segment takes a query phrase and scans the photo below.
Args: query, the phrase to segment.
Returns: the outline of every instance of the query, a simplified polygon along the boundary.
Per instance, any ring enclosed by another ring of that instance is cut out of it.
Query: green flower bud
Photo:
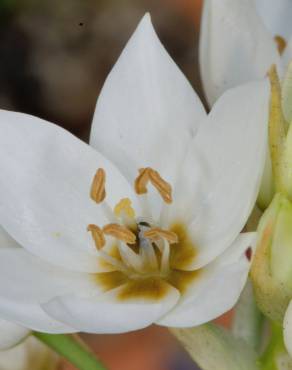
[[[272,202],[261,218],[258,229],[258,239],[256,252],[253,261],[251,269],[251,277],[258,306],[265,315],[274,321],[281,323],[283,319],[286,309],[292,297],[292,204],[284,194],[277,193]]]
[[[276,67],[272,66],[269,72],[269,76],[271,87],[269,123],[269,144],[265,167],[257,203],[261,210],[266,209],[272,200],[273,196],[276,192],[281,192],[285,194],[292,200],[292,129],[290,124],[292,120],[292,61],[287,69],[285,76],[281,84],[277,72]]]

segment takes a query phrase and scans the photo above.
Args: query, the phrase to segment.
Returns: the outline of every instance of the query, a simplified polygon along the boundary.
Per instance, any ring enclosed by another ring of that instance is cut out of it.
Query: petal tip
[[[150,12],[146,12],[142,18],[141,22],[140,23],[144,22],[152,25],[151,16]]]
[[[140,30],[144,33],[146,33],[146,32],[156,36],[157,37],[155,30],[153,26],[151,16],[149,12],[148,12],[144,14],[144,15],[140,21],[138,25],[135,33]]]

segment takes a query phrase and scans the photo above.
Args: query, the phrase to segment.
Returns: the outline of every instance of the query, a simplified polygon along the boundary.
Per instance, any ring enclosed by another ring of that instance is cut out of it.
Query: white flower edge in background
[[[30,330],[6,320],[0,318],[0,350],[7,349],[17,344],[29,335]],[[0,248],[16,248],[20,246],[6,233],[4,229],[0,225]]]
[[[20,342],[28,336],[30,332],[30,330],[23,327],[12,322],[2,319],[0,319],[0,351],[12,347]]]
[[[23,248],[0,250],[0,316],[34,330],[51,333],[64,333],[80,331],[95,333],[114,333],[140,329],[153,323],[176,327],[196,326],[213,319],[231,308],[236,302],[245,283],[250,264],[245,252],[254,242],[254,233],[240,234],[255,202],[265,159],[269,89],[267,81],[255,82],[230,90],[220,98],[208,116],[193,89],[165,51],[154,32],[149,15],[145,15],[108,77],[98,100],[91,131],[90,147],[59,127],[32,116],[6,111],[0,111],[0,165],[2,173],[0,181],[0,223]],[[137,255],[130,246],[133,236],[139,242]],[[134,222],[139,232],[136,236],[127,226]],[[156,246],[151,242],[145,231],[154,232]],[[173,226],[177,221],[183,231],[180,235]]]
[[[292,1],[286,0],[205,0],[202,15],[199,52],[201,75],[205,94],[210,106],[228,89],[246,82],[262,78],[266,75],[272,64],[277,64],[281,77],[292,57]],[[282,39],[276,43],[275,37]],[[283,48],[282,53],[278,51]]]
[[[283,81],[283,109],[286,121],[290,123],[292,118],[289,100],[291,100],[291,66],[289,66],[292,56],[292,28],[290,20],[292,16],[292,3],[288,0],[281,0],[277,1],[269,0],[204,0],[200,37],[200,50],[199,54],[200,68],[204,92],[210,107],[228,89],[249,81],[257,80],[267,75],[274,63],[277,67],[281,82]],[[257,204],[263,210],[269,205],[272,200],[275,190],[270,157],[268,153]]]
[[[52,370],[57,369],[59,360],[58,356],[56,355],[46,346],[33,337],[29,337],[25,341],[13,348],[4,351],[0,351],[0,366],[1,370]]]

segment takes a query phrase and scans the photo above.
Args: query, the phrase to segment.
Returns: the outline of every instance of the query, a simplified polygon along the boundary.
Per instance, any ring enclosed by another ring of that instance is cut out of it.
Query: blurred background
[[[146,11],[150,11],[155,29],[169,53],[202,98],[198,67],[198,39],[202,0],[29,0],[0,0],[0,108],[24,112],[38,116],[64,127],[80,138],[86,141],[89,135],[90,125],[97,97],[106,77],[141,18]],[[164,328],[151,327],[144,330],[122,335],[107,336],[85,335],[85,339],[110,370],[193,370],[198,369]],[[74,369],[64,363],[61,369]]]

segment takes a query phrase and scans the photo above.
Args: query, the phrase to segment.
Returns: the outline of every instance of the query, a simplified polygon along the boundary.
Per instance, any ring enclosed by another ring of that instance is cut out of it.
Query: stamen
[[[172,201],[172,190],[171,185],[162,178],[158,172],[149,167],[145,168],[141,168],[139,171],[140,173],[138,177],[136,178],[135,183],[135,190],[138,195],[147,193],[147,185],[149,181],[150,181],[153,186],[155,187],[162,197],[165,202],[167,203],[171,203]]]
[[[274,38],[274,39],[276,42],[278,50],[280,54],[281,55],[282,55],[286,47],[287,43],[285,39],[281,36],[280,35],[276,35]]]
[[[106,175],[104,169],[100,168],[99,168],[96,173],[93,180],[90,193],[90,197],[97,203],[101,203],[105,198],[106,197],[105,186]]]
[[[153,241],[157,241],[161,239],[164,239],[168,241],[170,245],[171,244],[178,243],[178,238],[177,234],[171,231],[160,229],[162,228],[154,227],[149,230],[145,231],[143,236]]]
[[[172,201],[172,190],[171,185],[162,178],[156,170],[151,169],[149,173],[149,177],[152,184],[158,191],[166,203],[171,203]]]
[[[125,215],[130,218],[135,218],[135,212],[132,206],[131,200],[128,198],[122,198],[119,203],[115,206],[114,210],[114,214],[118,217]]]
[[[136,241],[136,235],[131,231],[127,228],[118,224],[109,224],[105,226],[104,225],[103,230],[104,234],[112,236],[128,244],[134,244]]]
[[[104,246],[106,242],[104,237],[102,229],[97,226],[98,225],[91,224],[89,226],[88,224],[87,230],[91,232],[91,233],[97,249],[99,250],[100,249]]]
[[[143,194],[147,193],[147,185],[149,181],[149,172],[150,168],[143,168],[139,169],[139,174],[135,181],[134,187],[137,194]]]

